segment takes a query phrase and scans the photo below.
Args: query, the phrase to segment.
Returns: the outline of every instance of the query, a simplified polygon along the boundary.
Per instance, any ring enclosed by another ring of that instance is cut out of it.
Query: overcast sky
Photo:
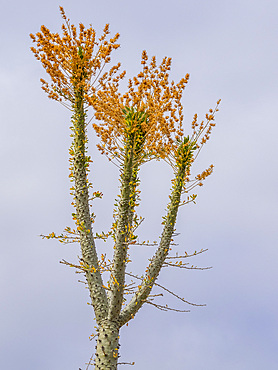
[[[214,266],[209,271],[163,270],[159,282],[191,302],[206,303],[207,307],[189,307],[165,295],[159,302],[181,309],[191,309],[190,313],[162,312],[146,304],[127,328],[121,329],[120,352],[122,362],[136,361],[132,369],[249,370],[276,370],[278,362],[277,205],[278,177],[277,173],[278,23],[278,4],[276,0],[190,1],[133,0],[17,1],[1,3],[0,29],[1,41],[0,82],[1,132],[0,138],[1,176],[1,249],[0,368],[7,370],[72,370],[85,369],[95,344],[88,339],[93,330],[94,322],[87,291],[73,270],[58,263],[62,259],[75,262],[80,254],[78,245],[62,245],[55,241],[42,240],[38,235],[61,231],[72,224],[69,189],[68,150],[70,143],[70,112],[54,101],[50,101],[40,87],[39,79],[47,75],[30,51],[29,33],[37,33],[42,23],[53,32],[59,32],[62,23],[58,6],[62,5],[73,24],[83,23],[87,26],[91,23],[99,35],[106,23],[110,23],[112,33],[120,32],[121,49],[114,52],[114,63],[121,61],[129,76],[138,74],[141,54],[144,49],[160,61],[165,55],[173,58],[171,78],[177,81],[189,72],[190,81],[184,94],[185,130],[189,129],[195,111],[201,118],[221,98],[222,102],[216,118],[217,125],[209,142],[198,159],[196,171],[215,165],[215,172],[198,191],[197,205],[191,204],[180,209],[177,226],[179,251],[191,252],[206,247],[209,251],[189,261],[199,266]],[[143,166],[141,173],[142,204],[138,213],[146,218],[138,232],[142,239],[157,240],[161,230],[161,220],[168,198],[172,170],[164,163],[154,162]],[[94,131],[90,130],[90,151],[94,161],[91,171],[94,189],[104,192],[103,200],[95,200],[96,231],[109,228],[112,218],[113,201],[118,191],[118,170],[96,151]],[[133,271],[142,272],[153,250],[134,246]],[[99,245],[101,251],[109,250],[109,245]]]

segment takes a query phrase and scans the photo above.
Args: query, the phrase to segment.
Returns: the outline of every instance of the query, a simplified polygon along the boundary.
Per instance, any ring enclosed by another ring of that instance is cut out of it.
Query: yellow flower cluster
[[[109,25],[107,24],[103,30],[103,34],[97,41],[95,30],[90,26],[87,30],[81,22],[79,25],[79,33],[74,25],[71,25],[69,20],[66,16],[63,8],[60,7],[61,15],[65,22],[62,26],[62,37],[57,33],[52,33],[45,26],[41,26],[41,32],[36,33],[36,35],[30,34],[30,36],[37,47],[30,47],[35,56],[42,64],[53,82],[49,85],[45,80],[41,79],[42,85],[42,89],[47,93],[49,98],[62,102],[67,101],[74,102],[76,92],[90,93],[93,85],[96,81],[105,64],[110,63],[110,55],[113,49],[117,49],[120,45],[116,43],[119,37],[118,33],[108,41],[106,39],[109,33]],[[119,68],[119,65],[113,69]],[[97,50],[94,50],[96,45]]]
[[[129,79],[128,90],[124,95],[119,92],[119,83],[125,75],[125,70],[123,73],[115,75],[116,69],[104,74],[99,81],[99,89],[95,89],[95,93],[91,96],[87,96],[88,103],[95,109],[95,118],[101,123],[94,123],[93,126],[102,143],[98,146],[100,150],[111,158],[115,157],[120,158],[122,154],[121,148],[125,147],[127,127],[126,112],[135,111],[134,117],[145,117],[145,119],[140,121],[140,129],[138,126],[138,118],[134,124],[144,135],[144,151],[147,156],[157,156],[161,158],[165,157],[171,152],[174,141],[182,137],[183,133],[182,125],[183,117],[183,108],[181,103],[182,93],[189,79],[188,74],[177,83],[169,82],[169,73],[171,66],[171,58],[165,57],[160,65],[157,65],[155,57],[152,57],[149,63],[146,51],[142,52],[142,70],[134,79]]]

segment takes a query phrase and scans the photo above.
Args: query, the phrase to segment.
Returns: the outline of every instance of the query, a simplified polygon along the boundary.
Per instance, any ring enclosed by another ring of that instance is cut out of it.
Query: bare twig
[[[190,312],[190,310],[181,310],[168,307],[168,305],[160,305],[150,301],[151,300],[146,300],[145,302],[154,306],[159,309],[163,311],[167,311],[184,312]]]
[[[174,264],[172,263],[164,262],[164,265],[161,267],[168,267],[168,266],[181,268],[198,270],[205,270],[213,268],[211,266],[209,267],[202,267],[192,266],[194,265],[190,266],[185,266],[190,264],[188,263],[183,263],[179,264],[179,263]]]
[[[154,283],[154,285],[159,287],[183,302],[193,306],[207,306],[204,304],[197,304],[190,302],[179,296],[173,292],[161,285],[157,283]],[[126,274],[132,277],[136,278],[140,280],[143,280],[143,278],[139,277],[128,272],[126,272]]]
[[[86,370],[88,370],[90,365],[94,365],[95,364],[91,363],[92,359],[93,359],[94,353],[93,353],[90,358],[89,362],[87,364]]]
[[[181,256],[178,255],[174,256],[167,256],[166,259],[172,259],[187,258],[195,256],[205,252],[209,250],[207,249],[201,249],[201,250],[197,252],[196,250],[195,252],[191,254],[187,254],[187,252],[185,252],[185,254]]]

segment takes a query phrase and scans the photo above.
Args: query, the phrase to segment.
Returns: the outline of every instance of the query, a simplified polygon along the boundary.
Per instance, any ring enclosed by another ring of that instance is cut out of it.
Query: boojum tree
[[[191,179],[191,168],[204,144],[209,140],[220,101],[217,102],[215,109],[210,109],[203,121],[198,124],[197,113],[193,118],[191,135],[185,136],[183,126],[183,108],[181,103],[182,95],[189,78],[188,74],[176,84],[169,81],[169,72],[171,68],[171,58],[164,58],[159,66],[153,56],[149,62],[147,54],[144,50],[141,59],[142,69],[138,75],[129,80],[127,92],[121,95],[118,84],[125,77],[126,71],[120,72],[120,62],[104,73],[104,68],[109,64],[112,51],[118,48],[119,33],[108,40],[109,26],[105,26],[102,36],[97,39],[95,30],[91,26],[87,29],[80,23],[78,31],[66,16],[64,10],[60,7],[63,20],[62,36],[51,32],[43,25],[40,32],[30,35],[36,46],[31,48],[36,58],[40,60],[51,80],[51,84],[41,79],[43,89],[51,99],[57,100],[72,111],[71,129],[72,144],[69,150],[70,158],[70,178],[73,183],[71,190],[75,211],[72,215],[75,227],[66,227],[62,234],[57,235],[53,232],[43,237],[57,239],[63,243],[76,242],[80,244],[82,256],[78,265],[62,260],[64,264],[74,267],[85,275],[96,320],[97,341],[93,364],[96,369],[116,369],[119,362],[119,336],[120,328],[132,319],[144,303],[149,303],[162,310],[172,310],[166,305],[161,305],[154,302],[151,293],[154,286],[166,291],[184,302],[188,302],[157,282],[162,267],[169,266],[193,269],[184,260],[205,250],[190,254],[170,256],[179,206],[195,201],[197,194],[187,195],[196,186],[202,186],[205,178],[213,172],[213,165]],[[135,212],[140,201],[139,192],[139,171],[143,163],[153,160],[166,160],[173,169],[172,187],[165,215],[162,222],[163,228],[159,242],[151,243],[157,247],[155,252],[142,276],[137,276],[126,270],[127,264],[131,262],[129,256],[129,249],[138,244],[150,245],[146,242],[140,243],[135,232],[142,220]],[[91,200],[102,197],[102,193],[98,191],[92,192],[92,184],[87,180],[91,158],[87,154],[87,113],[90,106],[95,110],[93,127],[99,139],[98,149],[120,168],[120,192],[114,211],[114,221],[109,232],[95,233],[93,227],[95,215],[90,213]],[[111,240],[113,247],[113,259],[108,261],[103,253],[98,258],[95,239]],[[111,275],[107,283],[103,281],[104,273]],[[128,284],[127,277],[134,278],[137,283]],[[182,200],[183,193],[187,198]],[[132,296],[128,301],[127,295]]]

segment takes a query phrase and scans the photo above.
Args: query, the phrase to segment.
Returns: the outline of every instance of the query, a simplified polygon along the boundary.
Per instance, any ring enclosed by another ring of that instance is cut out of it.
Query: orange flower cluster
[[[178,138],[173,145],[173,150],[165,159],[173,168],[176,172],[176,166],[180,164],[185,161],[189,162],[188,163],[188,170],[190,170],[190,166],[196,159],[204,144],[209,140],[212,130],[215,125],[214,121],[216,112],[219,111],[219,105],[222,99],[219,99],[214,110],[209,108],[209,113],[206,114],[206,122],[204,121],[198,124],[198,118],[197,114],[194,115],[191,126],[193,131],[191,137],[187,136],[188,137]],[[208,176],[212,171],[206,175]]]
[[[209,113],[206,114],[206,122],[203,121],[199,124],[197,121],[197,114],[195,114],[192,123],[192,127],[193,133],[190,141],[194,141],[198,150],[198,151],[195,157],[196,158],[204,144],[206,144],[210,137],[212,130],[212,129],[215,125],[214,121],[216,112],[218,112],[221,100],[220,98],[217,102],[216,106],[213,111],[213,109],[209,109]]]
[[[208,168],[202,172],[203,173],[197,175],[195,178],[197,181],[198,179],[198,184],[199,186],[203,186],[203,182],[202,181],[206,179],[206,178],[212,174],[214,166],[212,165],[210,165],[209,168]]]
[[[222,99],[218,99],[215,109],[209,109],[209,111],[206,115],[206,120],[199,123],[197,114],[194,115],[192,122],[192,133],[191,137],[188,136],[177,139],[174,143],[172,152],[166,157],[163,159],[169,164],[177,175],[179,168],[185,165],[186,171],[183,183],[183,191],[187,193],[197,186],[202,186],[205,179],[212,174],[214,165],[212,165],[201,173],[197,175],[194,179],[190,179],[192,165],[198,156],[204,144],[209,140],[212,130],[215,125],[214,121],[216,112]],[[182,204],[188,203],[188,201]]]
[[[134,127],[138,127],[144,134],[144,158],[149,157],[157,157],[164,158],[171,152],[174,141],[183,135],[182,123],[183,119],[183,108],[181,102],[182,94],[189,79],[188,74],[176,84],[173,81],[169,84],[169,73],[171,66],[171,58],[165,57],[158,67],[154,56],[148,64],[148,57],[146,51],[143,51],[141,63],[143,67],[141,72],[135,77],[129,79],[128,90],[123,96],[119,91],[119,83],[123,78],[125,73],[114,75],[114,71],[105,74],[99,81],[99,88],[92,97],[87,96],[88,103],[95,109],[95,118],[100,122],[93,125],[97,135],[101,138],[101,143],[97,147],[111,158],[122,158],[122,152],[121,148],[125,147],[127,139],[127,125],[126,112],[132,109],[135,118]],[[138,118],[140,121],[140,129],[138,126]],[[145,117],[144,121],[140,118],[138,117]]]
[[[120,45],[116,43],[119,37],[118,33],[108,41],[106,39],[109,33],[109,24],[105,26],[102,36],[97,41],[95,30],[91,27],[86,30],[83,24],[79,23],[79,35],[75,26],[71,25],[65,14],[64,9],[60,7],[61,15],[65,22],[62,26],[63,33],[62,37],[57,33],[51,33],[45,26],[41,26],[41,32],[36,33],[36,35],[30,34],[30,36],[37,47],[30,47],[35,56],[42,64],[52,81],[50,86],[45,80],[41,79],[42,85],[42,89],[47,93],[49,98],[62,102],[67,101],[73,103],[77,92],[90,93],[93,85],[106,64],[110,62],[110,55],[113,49],[117,49]],[[93,50],[97,45],[97,51]],[[119,65],[113,69],[118,69]]]

